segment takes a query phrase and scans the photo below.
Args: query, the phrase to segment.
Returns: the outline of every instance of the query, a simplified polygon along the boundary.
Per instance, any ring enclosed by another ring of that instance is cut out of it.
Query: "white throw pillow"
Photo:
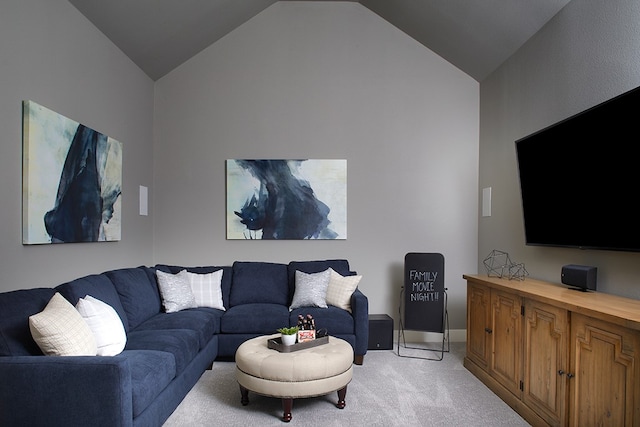
[[[351,296],[356,289],[362,277],[361,275],[353,276],[343,276],[331,269],[330,270],[330,279],[327,290],[326,299],[327,304],[341,308],[351,312]]]
[[[62,356],[95,356],[97,352],[96,341],[88,325],[71,303],[66,300],[63,296],[56,292],[43,311],[29,317],[29,327],[34,340],[45,355]]]
[[[97,349],[97,355],[102,356],[113,356],[121,353],[126,345],[126,333],[120,317],[112,307],[104,302],[89,295],[84,298],[79,299],[76,308],[91,330],[96,341]]]
[[[197,307],[192,289],[188,281],[185,277],[178,274],[175,275],[158,270],[156,270],[157,279],[164,309],[168,313],[177,312],[185,309]]]
[[[185,270],[180,271],[178,275],[186,278],[189,283],[195,298],[196,304],[199,307],[211,307],[225,311],[225,309],[222,297],[221,282],[223,274],[223,270],[221,269],[214,272],[205,274],[200,274],[189,272]]]
[[[295,290],[290,310],[302,307],[314,307],[327,308],[326,296],[327,288],[329,284],[330,276],[330,268],[322,272],[310,274],[295,270]]]

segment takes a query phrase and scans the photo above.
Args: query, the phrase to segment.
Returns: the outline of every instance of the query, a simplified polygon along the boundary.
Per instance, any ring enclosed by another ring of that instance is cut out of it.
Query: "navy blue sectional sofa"
[[[53,288],[40,288],[0,293],[0,426],[161,426],[215,359],[232,359],[237,347],[247,339],[275,332],[278,327],[297,324],[297,314],[312,314],[318,328],[326,328],[331,335],[345,339],[354,347],[355,363],[361,364],[368,348],[368,299],[358,288],[351,297],[351,312],[331,305],[327,308],[305,307],[289,311],[295,288],[295,270],[316,274],[330,267],[343,276],[354,274],[345,259],[288,263],[236,262],[231,266],[188,267],[161,265],[114,270],[80,278]],[[114,356],[45,356],[31,336],[28,317],[41,312],[57,291],[74,305],[88,294],[112,306],[123,322],[127,338],[125,350]],[[207,307],[192,308],[171,313],[164,312],[155,273],[156,269],[172,273],[185,269],[194,273],[208,273],[223,269],[221,288],[225,311]]]

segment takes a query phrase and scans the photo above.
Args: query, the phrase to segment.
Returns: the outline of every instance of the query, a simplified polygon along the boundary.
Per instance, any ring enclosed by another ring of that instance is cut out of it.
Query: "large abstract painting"
[[[346,208],[347,176],[346,160],[306,159],[302,160],[227,160],[227,239],[295,240],[300,239],[346,239],[346,226],[347,212]]]
[[[120,240],[121,234],[122,144],[116,140],[54,112],[32,101],[23,101],[23,244],[35,244],[110,241]]]

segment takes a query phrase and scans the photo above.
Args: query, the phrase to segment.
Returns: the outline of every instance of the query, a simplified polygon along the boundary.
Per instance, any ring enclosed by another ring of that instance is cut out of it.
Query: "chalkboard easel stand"
[[[445,285],[445,259],[442,253],[430,253],[408,252],[404,258],[404,285],[400,291],[398,341],[398,356],[439,361],[443,359],[444,353],[449,351],[449,330],[447,304],[447,289]],[[418,347],[408,347],[405,338],[405,329],[410,330],[437,333],[442,334],[442,348],[424,348],[429,345]],[[401,354],[401,348],[426,351],[433,357],[433,352],[439,353],[439,357],[435,358],[431,357],[421,357]]]
[[[402,313],[405,287],[403,286],[400,293],[400,303],[398,311],[399,316],[399,324],[397,344],[397,353],[399,357],[414,358],[419,359],[440,361],[444,358],[444,353],[450,351],[449,326],[447,304],[448,297],[447,294],[447,288],[444,288],[444,302],[443,323],[444,327],[442,333],[442,342],[441,348],[437,348],[415,347],[407,346],[405,338],[405,331],[402,319]],[[401,354],[400,348],[424,351],[439,354],[434,357],[427,356],[423,357],[413,355]]]

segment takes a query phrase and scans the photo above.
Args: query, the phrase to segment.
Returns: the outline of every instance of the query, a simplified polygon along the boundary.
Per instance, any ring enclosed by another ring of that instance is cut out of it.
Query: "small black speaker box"
[[[577,288],[583,291],[596,290],[597,272],[597,267],[577,265],[570,264],[572,265],[566,265],[562,267],[561,280],[563,284],[569,285]]]
[[[369,322],[369,333],[368,350],[386,350],[393,349],[393,319],[389,316],[385,314],[372,314],[368,316]]]

